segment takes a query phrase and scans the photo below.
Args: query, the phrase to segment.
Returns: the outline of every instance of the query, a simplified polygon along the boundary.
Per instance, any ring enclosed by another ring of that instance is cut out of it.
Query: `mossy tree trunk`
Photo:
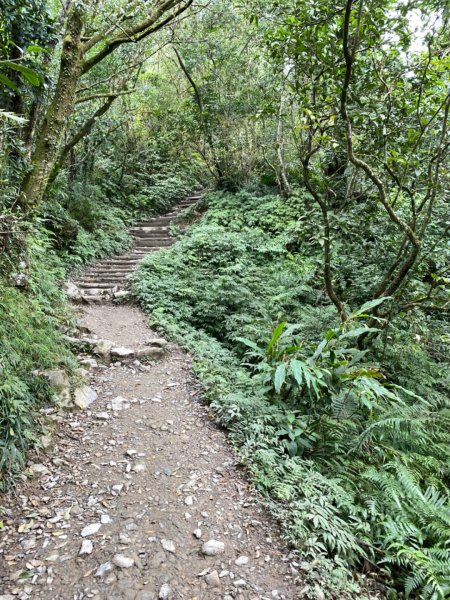
[[[21,193],[21,203],[28,207],[34,206],[39,203],[45,192],[53,168],[59,157],[61,144],[68,120],[73,112],[75,103],[77,84],[82,71],[82,44],[81,37],[83,25],[83,9],[76,5],[68,14],[58,78],[57,83],[53,97],[42,122],[31,157],[31,169],[26,176],[22,184]]]

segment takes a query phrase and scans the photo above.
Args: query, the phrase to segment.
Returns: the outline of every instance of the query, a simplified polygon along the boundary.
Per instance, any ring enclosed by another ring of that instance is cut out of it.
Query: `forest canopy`
[[[1,485],[4,489],[20,477],[29,449],[35,446],[44,425],[40,411],[56,399],[38,371],[60,365],[73,374],[77,363],[63,335],[72,318],[61,283],[84,266],[129,247],[128,225],[162,212],[195,188],[210,190],[185,217],[190,226],[172,231],[180,238],[172,248],[147,256],[133,277],[133,294],[155,325],[195,355],[195,370],[218,420],[227,429],[256,488],[283,525],[285,536],[304,559],[317,561],[329,579],[329,597],[450,598],[450,293],[450,130],[450,11],[446,0],[64,0],[3,0],[0,11],[0,446]]]

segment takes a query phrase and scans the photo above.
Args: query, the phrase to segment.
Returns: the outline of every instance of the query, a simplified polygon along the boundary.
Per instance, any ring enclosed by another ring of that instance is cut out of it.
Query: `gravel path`
[[[219,599],[262,600],[301,598],[301,582],[296,582],[295,560],[280,540],[277,526],[251,495],[245,477],[223,432],[218,430],[208,409],[199,402],[199,390],[191,374],[189,356],[172,344],[161,362],[100,366],[89,373],[90,383],[99,397],[85,412],[53,414],[56,425],[55,444],[34,460],[34,474],[13,492],[2,498],[4,527],[0,532],[0,600],[54,599],[137,600],[176,599],[200,600]],[[82,323],[95,335],[132,348],[156,336],[147,326],[143,314],[133,307],[102,305],[82,308]]]

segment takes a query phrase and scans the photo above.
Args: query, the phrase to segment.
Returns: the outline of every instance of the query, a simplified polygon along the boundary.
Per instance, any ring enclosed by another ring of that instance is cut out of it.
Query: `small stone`
[[[81,515],[83,512],[83,510],[78,503],[74,503],[70,509],[70,514],[77,516]]]
[[[34,463],[29,466],[29,468],[33,476],[41,476],[46,475],[50,473],[49,469],[44,465],[40,463]]]
[[[247,586],[247,584],[245,580],[243,579],[239,579],[235,581],[234,580],[233,585],[238,588],[243,588]]]
[[[21,545],[25,552],[26,551],[30,550],[35,547],[36,547],[36,538],[34,537],[30,537],[32,538],[27,538],[21,541]]]
[[[225,543],[215,540],[209,540],[202,545],[202,553],[208,556],[216,556],[223,553],[225,549]]]
[[[120,554],[116,554],[113,558],[112,562],[117,566],[120,568],[125,569],[131,568],[134,564],[135,561],[133,559]]]
[[[91,540],[85,539],[87,540],[83,540],[79,553],[80,556],[84,555],[88,555],[92,553],[93,549],[93,544]]]
[[[237,566],[243,566],[248,564],[249,562],[249,558],[246,556],[240,556],[234,561]]]
[[[99,412],[94,415],[96,419],[101,420],[108,420],[110,417],[108,413],[106,412]]]
[[[113,495],[119,495],[122,491],[124,487],[124,484],[116,484],[111,488]]]
[[[91,405],[97,398],[97,394],[94,389],[88,386],[84,386],[77,388],[74,392],[73,402],[79,409],[83,410]]]
[[[113,565],[110,561],[105,563],[101,564],[98,568],[95,574],[95,577],[101,577],[107,573],[113,570]]]
[[[111,400],[111,409],[114,411],[119,411],[127,409],[130,407],[130,401],[125,398],[118,396]]]
[[[159,594],[158,596],[159,600],[169,600],[171,599],[173,595],[173,591],[169,584],[165,583],[160,589]]]
[[[165,539],[161,539],[161,544],[164,550],[169,551],[167,552],[175,553],[175,549],[176,550],[174,542],[170,540]]]
[[[192,506],[194,502],[193,497],[191,496],[187,496],[184,501],[185,505],[188,506]]]
[[[197,537],[195,538],[200,539],[202,535],[202,530],[200,529],[195,529],[193,533],[194,537]]]
[[[6,594],[4,595],[0,595],[0,600],[17,600],[17,597],[10,594]]]
[[[104,524],[108,524],[112,523],[112,518],[107,514],[102,514],[101,517],[101,523]]]
[[[90,369],[94,369],[98,368],[98,364],[96,360],[92,358],[88,357],[89,358],[85,358],[80,361],[80,364]]]
[[[168,343],[164,338],[152,338],[147,341],[146,344],[150,346],[155,346],[163,348],[167,347]]]
[[[137,463],[132,467],[132,471],[136,473],[140,473],[145,471],[146,469],[146,465],[142,463]]]
[[[84,527],[81,532],[81,537],[87,537],[93,535],[94,535],[99,531],[101,527],[101,523],[94,523]]]
[[[205,576],[205,580],[208,586],[211,587],[215,588],[220,586],[220,581],[218,573],[216,570],[215,570]]]
[[[137,350],[136,355],[139,358],[147,358],[153,360],[161,360],[164,356],[164,351],[162,348],[152,347],[142,348]]]

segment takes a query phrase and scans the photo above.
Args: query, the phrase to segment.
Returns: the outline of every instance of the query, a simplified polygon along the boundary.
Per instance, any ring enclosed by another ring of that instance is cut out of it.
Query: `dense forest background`
[[[147,257],[133,278],[133,294],[155,324],[194,355],[196,372],[221,424],[227,428],[255,485],[284,527],[285,535],[306,560],[315,560],[329,580],[328,598],[364,598],[360,575],[368,575],[369,587],[385,597],[450,598],[450,368],[449,187],[450,35],[446,0],[235,0],[138,2],[126,0],[2,0],[0,18],[0,485],[5,488],[20,478],[29,448],[38,447],[46,425],[42,410],[56,399],[40,371],[60,365],[73,374],[77,362],[62,336],[74,324],[62,284],[71,273],[104,256],[125,250],[130,242],[125,227],[144,217],[162,212],[194,188],[207,187],[210,191],[184,218],[191,226],[173,247]]]

